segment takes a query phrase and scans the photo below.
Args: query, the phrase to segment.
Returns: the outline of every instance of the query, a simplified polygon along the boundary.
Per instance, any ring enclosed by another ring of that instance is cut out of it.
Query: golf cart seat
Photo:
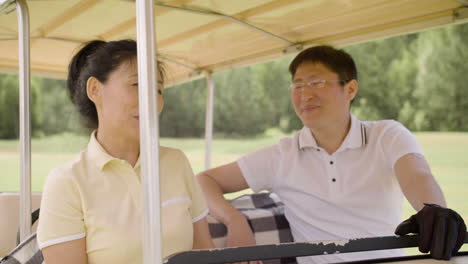
[[[19,227],[20,195],[19,193],[0,193],[0,232],[1,236],[0,243],[0,258],[6,255],[14,249],[17,245],[17,232]],[[41,197],[41,193],[32,193],[32,202],[31,206],[33,211],[40,207],[40,203]],[[33,225],[32,229],[34,233],[37,225]]]
[[[257,244],[261,245],[285,243],[293,242],[292,235],[290,229],[289,224],[284,215],[284,205],[279,199],[277,195],[273,193],[258,193],[245,195],[238,197],[230,201],[232,205],[236,208],[246,217],[249,224],[254,233]],[[220,223],[209,215],[208,220],[211,236],[216,247],[219,248],[226,247],[226,240],[227,230],[224,224]],[[290,264],[297,263],[295,258],[282,258],[284,259],[266,260],[262,262],[265,264]]]

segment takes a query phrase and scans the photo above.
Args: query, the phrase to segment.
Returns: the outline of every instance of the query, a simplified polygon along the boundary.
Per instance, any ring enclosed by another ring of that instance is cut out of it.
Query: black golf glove
[[[466,226],[460,215],[451,209],[440,207],[439,205],[431,204],[425,204],[424,208],[422,209],[416,214],[399,224],[394,233],[401,236],[411,233],[415,233],[419,234],[419,249],[422,253],[426,253],[430,251],[431,256],[436,259],[449,260],[451,256],[456,254],[463,244],[464,242],[466,230]]]

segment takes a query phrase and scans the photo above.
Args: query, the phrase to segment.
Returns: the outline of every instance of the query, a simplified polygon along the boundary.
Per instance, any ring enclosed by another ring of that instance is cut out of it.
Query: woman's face
[[[96,105],[99,119],[99,129],[110,129],[117,136],[122,136],[135,138],[139,138],[139,113],[138,80],[137,61],[136,58],[123,63],[110,73],[106,82],[102,83],[99,82],[96,101],[93,100]],[[164,102],[162,95],[162,85],[157,85],[158,93],[158,114],[162,111]],[[158,76],[158,80],[161,80],[161,76]]]

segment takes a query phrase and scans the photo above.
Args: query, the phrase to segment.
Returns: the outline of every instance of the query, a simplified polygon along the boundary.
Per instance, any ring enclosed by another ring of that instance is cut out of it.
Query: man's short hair
[[[355,63],[351,56],[343,50],[336,49],[330,46],[323,45],[309,48],[299,53],[294,59],[291,63],[289,67],[289,71],[293,78],[298,68],[301,64],[307,62],[324,64],[322,65],[326,66],[330,70],[334,72],[339,76],[340,80],[348,81],[353,79],[357,80],[357,71]]]

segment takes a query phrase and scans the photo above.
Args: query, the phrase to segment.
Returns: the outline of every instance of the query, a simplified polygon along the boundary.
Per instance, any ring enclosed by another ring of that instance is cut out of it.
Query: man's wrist
[[[225,218],[224,224],[228,227],[237,224],[242,223],[240,224],[247,223],[247,220],[243,214],[242,214],[238,211],[236,211],[227,216],[226,220]]]

